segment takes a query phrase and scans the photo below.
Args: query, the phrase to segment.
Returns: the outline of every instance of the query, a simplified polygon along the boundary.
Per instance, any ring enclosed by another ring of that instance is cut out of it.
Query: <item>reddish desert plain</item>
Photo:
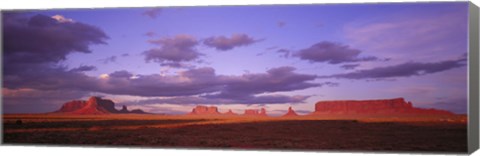
[[[200,116],[190,115],[121,114],[97,115],[19,114],[3,115],[4,144],[34,144],[67,146],[74,145],[97,146],[157,147],[170,148],[218,148],[241,149],[307,150],[375,151],[455,152],[467,152],[467,126],[465,122],[466,117],[462,115],[443,117],[416,116],[378,117],[330,117],[308,116],[278,117],[263,117],[204,115]]]

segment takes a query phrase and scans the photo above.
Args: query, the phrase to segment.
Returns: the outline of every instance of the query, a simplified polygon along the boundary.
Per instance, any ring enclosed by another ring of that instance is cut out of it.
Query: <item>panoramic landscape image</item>
[[[17,10],[2,11],[2,140],[4,144],[98,147],[235,149],[250,150],[415,152],[467,153],[467,124],[468,2],[437,2],[433,3],[400,3],[230,6],[188,6],[180,7]]]

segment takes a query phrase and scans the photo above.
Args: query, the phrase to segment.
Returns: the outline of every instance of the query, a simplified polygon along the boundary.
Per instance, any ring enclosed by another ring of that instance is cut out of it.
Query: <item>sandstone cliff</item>
[[[315,111],[311,114],[316,115],[326,114],[349,115],[353,115],[357,114],[364,115],[394,115],[409,114],[442,115],[453,115],[453,113],[444,110],[430,109],[414,108],[411,102],[407,102],[402,98],[396,98],[394,99],[370,100],[350,100],[328,101],[320,101],[315,104]]]
[[[259,109],[261,110],[255,109],[247,109],[245,110],[243,115],[250,116],[267,116],[266,111],[264,108]]]
[[[120,110],[115,109],[115,104],[113,101],[106,99],[101,99],[103,98],[92,96],[94,97],[90,97],[87,101],[80,100],[76,100],[65,103],[60,109],[52,113],[72,114],[79,115],[88,115],[109,114],[135,113],[137,114],[142,113],[146,113],[141,110],[128,111],[127,107],[123,106],[122,110],[118,111]]]
[[[191,115],[219,115],[222,113],[218,112],[218,108],[214,106],[206,107],[208,106],[203,106],[199,105],[192,109],[192,111],[188,114]]]

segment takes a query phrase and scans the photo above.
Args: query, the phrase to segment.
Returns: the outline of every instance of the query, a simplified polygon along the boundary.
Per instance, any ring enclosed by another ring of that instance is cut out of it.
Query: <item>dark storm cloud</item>
[[[142,15],[147,16],[153,19],[155,19],[161,14],[162,10],[161,8],[151,8],[153,9],[149,9],[143,12]]]
[[[19,65],[16,65],[15,68],[19,68],[22,70],[15,70],[4,73],[3,80],[4,84],[3,87],[10,89],[29,88],[43,90],[61,90],[66,89],[83,90],[87,91],[96,86],[96,78],[85,75],[83,72],[89,69],[91,67],[83,67],[75,68],[69,71],[66,67],[58,66],[54,66],[47,64],[40,64],[28,65],[23,64]],[[4,68],[14,68],[7,65],[8,66]]]
[[[303,60],[306,60],[312,62],[323,62],[331,64],[335,64],[352,62],[367,61],[371,61],[378,60],[378,58],[373,56],[362,57],[360,56],[361,52],[360,50],[351,48],[347,45],[343,45],[338,43],[324,41],[315,44],[307,48],[298,51],[292,56],[298,57]]]
[[[250,101],[255,100],[274,101],[280,97],[255,97],[256,94],[299,90],[324,85],[307,82],[313,80],[317,77],[313,75],[300,74],[293,72],[295,68],[289,67],[283,67],[271,69],[265,73],[245,74],[237,76],[216,75],[214,68],[200,68],[192,69],[181,72],[177,75],[168,75],[164,76],[155,74],[149,75],[137,75],[137,78],[132,79],[132,74],[125,71],[119,71],[109,74],[111,76],[107,79],[102,79],[99,88],[94,88],[93,90],[106,93],[115,94],[145,96],[185,96],[205,94],[203,97],[213,99],[229,99]],[[290,100],[284,98],[281,100]]]
[[[3,32],[3,94],[3,101],[5,113],[40,113],[49,112],[59,108],[64,102],[74,99],[78,99],[88,94],[89,89],[95,87],[96,79],[85,75],[83,72],[95,70],[97,67],[84,65],[71,69],[57,64],[66,59],[67,55],[74,52],[87,53],[91,53],[90,46],[98,44],[106,44],[105,40],[108,39],[107,35],[97,27],[68,19],[60,15],[50,17],[43,15],[36,15],[32,16],[25,14],[20,14],[8,12],[4,12],[2,20]]]
[[[199,68],[186,70],[176,75],[161,75],[157,74],[145,75],[135,75],[127,71],[118,71],[108,74],[108,77],[103,77],[99,78],[87,76],[78,70],[72,70],[68,71],[60,67],[53,68],[37,67],[39,68],[23,72],[14,76],[7,76],[4,78],[6,82],[5,87],[9,89],[31,88],[38,90],[73,90],[93,92],[98,92],[119,95],[129,95],[149,97],[194,96],[199,96],[203,102],[212,101],[211,103],[242,103],[246,104],[261,103],[297,103],[302,102],[310,96],[261,95],[257,94],[300,90],[315,87],[319,87],[324,85],[331,86],[331,84],[323,83],[317,83],[307,82],[315,79],[316,75],[299,74],[294,72],[295,69],[291,67],[282,67],[270,69],[265,73],[261,73],[245,74],[237,76],[217,75],[213,68]]]
[[[4,76],[4,87],[10,89],[30,88],[40,90],[74,90],[94,92],[99,92],[111,94],[146,96],[176,96],[193,95],[218,91],[221,86],[218,76],[213,73],[209,74],[209,70],[213,72],[213,69],[204,69],[204,68],[189,70],[173,76],[164,76],[156,74],[148,75],[134,75],[126,71],[118,71],[108,74],[108,77],[104,77],[100,78],[88,76],[77,70],[73,70],[67,71],[66,68],[58,67],[33,67],[23,72],[19,72],[14,75],[8,75]],[[200,72],[203,74],[195,75],[188,74]]]
[[[202,42],[207,46],[214,48],[218,50],[224,51],[232,49],[236,47],[246,46],[254,43],[260,41],[255,39],[251,37],[246,34],[233,34],[230,38],[225,36],[215,36],[207,38]]]
[[[89,46],[96,44],[106,44],[105,40],[109,38],[103,31],[96,27],[78,22],[58,20],[51,17],[39,14],[31,17],[20,14],[3,13],[3,36],[4,60],[6,64],[18,62],[39,63],[57,62],[65,59],[68,54],[74,52],[91,53]]]
[[[147,62],[152,61],[156,62],[162,65],[172,66],[173,67],[177,67],[181,64],[183,64],[187,62],[198,61],[203,54],[197,51],[196,46],[198,45],[198,41],[193,36],[187,35],[179,35],[172,37],[166,37],[155,40],[148,41],[153,44],[158,45],[159,47],[148,50],[143,53]]]
[[[85,71],[93,70],[94,66],[81,66],[70,70],[66,67],[57,65],[60,61],[64,61],[67,55],[74,52],[91,53],[89,46],[97,44],[105,44],[108,38],[105,33],[96,27],[71,20],[59,15],[52,17],[41,15],[27,16],[26,14],[8,13],[3,13],[3,37],[4,45],[3,49],[4,53],[3,59],[4,63],[3,69],[4,69],[3,77],[4,87],[11,89],[23,88],[52,89],[72,88],[83,89],[87,89],[94,79],[81,73]]]
[[[297,73],[293,67],[282,67],[270,69],[265,73],[251,73],[240,75],[216,75],[214,68],[193,68],[180,72],[175,75],[162,75],[158,74],[142,75],[136,75],[127,71],[118,71],[99,77],[94,77],[83,74],[87,71],[95,70],[95,66],[82,66],[70,69],[58,64],[65,59],[68,54],[76,52],[89,53],[91,45],[104,44],[108,37],[98,28],[59,16],[55,19],[44,15],[36,15],[31,17],[5,14],[3,19],[4,43],[4,89],[13,90],[29,89],[37,91],[41,90],[46,92],[55,91],[74,91],[80,93],[74,97],[82,96],[89,92],[97,92],[118,95],[128,95],[150,97],[173,97],[196,96],[205,100],[222,101],[226,103],[293,103],[302,102],[309,96],[261,95],[257,94],[300,90],[323,85],[311,82],[317,76]],[[187,35],[178,35],[173,37],[168,37],[148,41],[158,47],[144,52],[146,61],[153,61],[162,64],[183,64],[198,61],[201,54],[195,48],[199,43],[194,37]],[[212,38],[211,43],[221,49],[230,49],[234,47],[247,45],[256,41],[247,36],[233,34],[232,38]],[[70,99],[77,99],[70,96],[64,95]]]
[[[322,78],[334,78],[357,79],[380,79],[387,78],[404,77],[417,76],[435,73],[444,71],[465,66],[466,58],[460,58],[462,59],[449,60],[437,62],[430,63],[410,62],[405,63],[391,66],[374,68],[373,69],[361,70],[343,74],[338,74],[327,76],[322,76]]]

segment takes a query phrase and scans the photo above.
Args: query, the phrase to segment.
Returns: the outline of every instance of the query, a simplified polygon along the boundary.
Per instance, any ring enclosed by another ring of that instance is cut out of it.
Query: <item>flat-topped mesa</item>
[[[311,113],[314,115],[330,114],[345,115],[353,115],[357,114],[368,115],[390,115],[413,114],[438,115],[453,115],[453,113],[443,110],[430,109],[414,108],[411,102],[407,102],[402,98],[395,98],[393,99],[369,100],[349,100],[327,101],[320,101],[315,104],[315,112]]]
[[[259,109],[261,110],[255,109],[247,109],[245,110],[243,115],[248,116],[267,116],[266,111],[264,108]]]
[[[188,114],[191,115],[219,115],[222,113],[218,112],[218,108],[214,106],[206,107],[208,106],[206,106],[199,105],[192,109],[192,111]]]
[[[286,114],[285,114],[281,117],[291,117],[298,116],[298,114],[291,108],[293,107],[289,107],[289,108]]]
[[[99,97],[91,96],[87,101],[81,100],[74,100],[66,103],[58,110],[52,113],[70,114],[81,115],[88,115],[109,114],[134,113],[146,113],[140,110],[132,111],[128,111],[127,107],[125,106],[124,105],[121,111],[115,109],[115,103],[112,101],[107,99],[103,99]]]

